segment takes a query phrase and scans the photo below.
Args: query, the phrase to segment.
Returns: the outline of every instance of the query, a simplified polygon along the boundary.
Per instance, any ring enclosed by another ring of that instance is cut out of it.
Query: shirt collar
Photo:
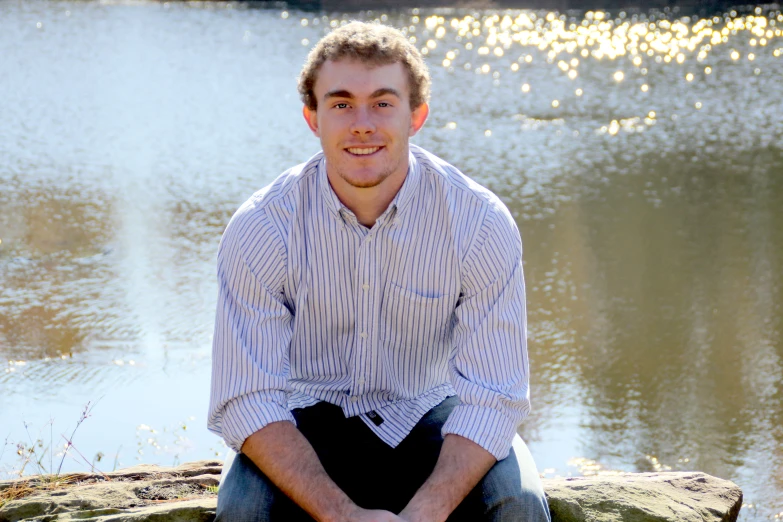
[[[421,167],[414,154],[413,150],[416,145],[410,145],[409,156],[409,165],[407,174],[402,186],[382,216],[390,215],[395,209],[398,215],[407,205],[411,200],[413,195],[417,192],[421,175],[420,171]],[[317,170],[318,182],[320,185],[322,195],[330,212],[336,217],[342,219],[340,214],[343,209],[350,211],[341,202],[332,188],[327,176],[325,156],[322,155],[318,163]]]
[[[420,170],[421,166],[414,154],[415,145],[409,145],[409,166],[405,181],[393,200],[388,207],[392,208],[396,208],[398,216],[410,202],[413,196],[419,189],[421,174]]]
[[[322,195],[328,209],[336,218],[341,219],[340,213],[341,209],[345,208],[335,193],[331,186],[327,176],[325,155],[322,155],[317,166],[317,178],[320,185]]]

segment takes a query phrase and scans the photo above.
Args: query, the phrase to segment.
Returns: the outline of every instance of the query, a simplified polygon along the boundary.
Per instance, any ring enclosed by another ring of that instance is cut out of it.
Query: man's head
[[[391,27],[378,24],[363,23],[354,21],[333,31],[319,41],[309,54],[299,77],[298,90],[303,103],[311,110],[317,110],[318,102],[314,93],[314,87],[320,71],[325,62],[347,60],[357,61],[372,67],[397,63],[401,63],[407,73],[411,110],[415,110],[418,106],[429,101],[431,81],[428,70],[417,48],[399,31]]]
[[[377,187],[387,196],[393,197],[406,177],[409,153],[408,140],[422,127],[428,115],[429,75],[419,53],[398,30],[381,25],[354,22],[332,32],[321,40],[311,52],[300,77],[299,87],[304,103],[303,114],[310,128],[320,140],[326,159],[327,173],[334,189],[344,195],[353,190]]]

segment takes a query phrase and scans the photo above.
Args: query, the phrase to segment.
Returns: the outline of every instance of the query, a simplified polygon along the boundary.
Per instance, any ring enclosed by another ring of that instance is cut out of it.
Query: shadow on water
[[[73,186],[64,190],[44,185],[32,186],[11,178],[0,192],[0,230],[4,231],[0,250],[0,285],[3,289],[0,310],[0,339],[4,354],[12,359],[55,357],[83,350],[86,338],[90,336],[94,321],[101,322],[102,281],[113,277],[111,264],[107,258],[113,254],[112,240],[115,232],[111,215],[111,197],[91,189]]]
[[[675,469],[701,469],[718,476],[732,476],[734,469],[755,466],[761,454],[776,470],[783,466],[783,345],[779,342],[783,328],[783,289],[777,274],[782,273],[783,209],[783,165],[779,148],[744,151],[755,160],[733,164],[726,156],[707,158],[697,148],[666,156],[651,151],[615,165],[623,174],[606,183],[597,164],[589,176],[573,175],[564,192],[569,196],[554,215],[519,221],[525,241],[531,332],[531,351],[536,370],[542,372],[536,394],[546,412],[538,418],[556,417],[560,400],[581,402],[588,434],[583,440],[585,453],[609,468],[652,470],[650,456]],[[556,388],[571,381],[581,383],[578,396],[563,397]],[[782,486],[779,474],[771,472],[754,480],[773,488]],[[525,426],[534,433],[541,426]]]

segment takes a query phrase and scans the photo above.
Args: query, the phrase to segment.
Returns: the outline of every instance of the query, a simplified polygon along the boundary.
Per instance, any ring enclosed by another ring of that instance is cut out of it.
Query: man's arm
[[[445,520],[497,461],[507,457],[517,426],[529,410],[525,294],[521,255],[521,241],[513,219],[499,201],[498,206],[489,213],[478,236],[482,239],[471,248],[466,258],[463,276],[463,295],[455,311],[455,353],[451,361],[452,383],[461,401],[454,409],[443,427],[444,443],[434,471],[400,515],[411,522]]]
[[[242,453],[249,457],[275,485],[319,522],[403,522],[401,518],[388,511],[361,509],[333,482],[324,469],[311,445],[301,433],[292,423],[283,421],[269,424],[249,437],[242,446]]]
[[[400,514],[401,518],[408,522],[444,522],[448,517],[497,461],[493,455],[474,442],[458,435],[449,434],[445,437],[438,461],[432,473]]]

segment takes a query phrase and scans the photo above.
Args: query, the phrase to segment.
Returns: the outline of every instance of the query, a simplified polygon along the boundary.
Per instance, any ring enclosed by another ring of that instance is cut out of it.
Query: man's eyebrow
[[[402,98],[400,94],[395,88],[388,87],[378,89],[371,94],[369,98],[378,98],[387,95],[391,95],[400,99]],[[339,89],[337,90],[329,91],[323,96],[324,101],[330,98],[340,98],[353,99],[354,95],[350,91]]]
[[[352,99],[354,98],[353,94],[346,90],[336,90],[327,92],[322,99],[326,100],[330,98],[345,98]]]
[[[387,87],[385,88],[380,88],[373,92],[370,96],[372,98],[376,98],[381,97],[387,95],[392,95],[398,98],[402,98],[401,97],[400,93],[396,90],[392,88]]]

